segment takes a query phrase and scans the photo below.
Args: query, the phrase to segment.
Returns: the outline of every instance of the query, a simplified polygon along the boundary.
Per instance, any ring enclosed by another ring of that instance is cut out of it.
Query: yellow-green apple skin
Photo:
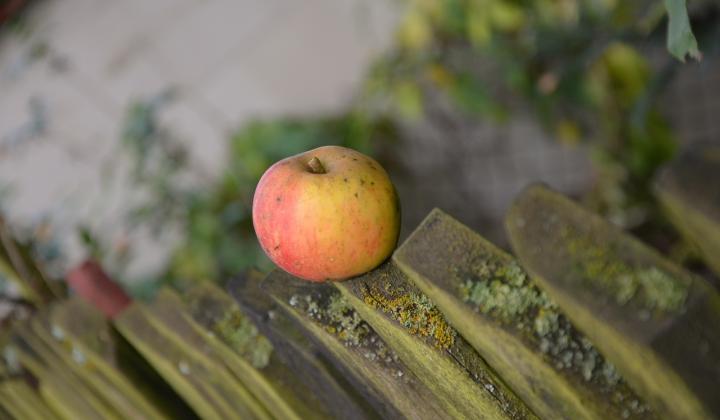
[[[385,170],[373,159],[354,150],[338,146],[325,146],[279,161],[267,170],[258,182],[253,201],[253,222],[256,234],[263,249],[274,263],[289,273],[309,281],[341,280],[362,274],[376,267],[390,255],[396,246],[400,228],[400,207],[395,189]]]

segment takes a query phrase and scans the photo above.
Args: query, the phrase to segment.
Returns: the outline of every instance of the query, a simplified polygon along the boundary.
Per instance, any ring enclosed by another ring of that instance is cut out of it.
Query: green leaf
[[[461,110],[470,114],[486,116],[490,117],[498,121],[504,121],[507,115],[507,112],[502,105],[495,101],[491,96],[485,84],[475,76],[469,73],[464,73],[457,76],[456,82],[450,88],[448,93],[450,97]]]
[[[422,92],[417,84],[407,81],[402,81],[396,85],[393,91],[393,95],[398,108],[403,117],[413,120],[418,119],[423,116],[424,110]]]
[[[687,54],[697,60],[701,59],[702,55],[698,48],[697,42],[691,28],[685,0],[664,0],[665,8],[667,9],[669,22],[668,27],[667,47],[670,53],[684,63]]]

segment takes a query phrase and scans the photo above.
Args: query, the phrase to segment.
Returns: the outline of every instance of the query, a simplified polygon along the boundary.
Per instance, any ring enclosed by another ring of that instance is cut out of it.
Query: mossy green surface
[[[188,290],[182,296],[188,312],[193,319],[204,331],[208,342],[221,357],[221,361],[271,413],[273,417],[294,420],[310,417],[327,418],[328,416],[318,400],[308,395],[298,395],[296,390],[303,387],[300,378],[279,359],[269,340],[259,333],[256,325],[228,294],[213,284],[204,282]]]
[[[720,335],[708,326],[720,323],[720,296],[708,283],[664,259],[660,254],[618,228],[559,194],[540,186],[535,186],[522,193],[508,212],[506,224],[513,247],[521,263],[550,296],[562,307],[563,311],[598,347],[656,412],[671,418],[702,418],[720,416],[720,401],[711,390],[720,387]],[[602,370],[612,380],[612,370]]]
[[[276,271],[265,280],[267,290],[280,305],[319,346],[321,351],[367,399],[378,411],[383,418],[408,418],[433,420],[445,416],[445,411],[437,398],[399,358],[397,354],[360,315],[357,311],[339,291],[327,284],[311,284]]]
[[[603,419],[607,416],[641,418],[652,417],[643,401],[623,382],[613,366],[601,356],[589,340],[576,330],[546,293],[537,287],[516,260],[440,210],[435,208],[397,251],[392,258],[415,284],[434,300],[450,322],[527,403],[542,417],[587,418]]]
[[[253,323],[232,300],[228,295],[214,285],[207,284],[197,286],[188,290],[183,297],[189,312],[195,320],[219,338],[235,352],[242,357],[255,368],[262,369],[268,365],[273,351],[272,345],[268,339],[261,335]]]
[[[548,310],[555,310],[555,305],[551,304],[544,293],[534,288],[528,287],[526,274],[515,262],[503,263],[499,261],[489,259],[474,268],[477,279],[468,278],[460,286],[460,293],[465,301],[473,303],[481,313],[490,315],[506,323],[517,322],[520,318],[524,319],[530,308],[539,307]],[[453,267],[458,273],[462,270],[458,267]]]
[[[310,339],[304,327],[313,326],[306,322],[301,325],[290,312],[288,302],[294,291],[282,279],[277,286],[277,290],[282,296],[275,296],[276,288],[268,281],[276,274],[289,275],[276,271],[266,277],[256,272],[237,277],[228,284],[228,291],[232,298],[257,326],[260,332],[272,342],[274,349],[270,364],[263,371],[273,373],[280,379],[287,375],[296,380],[287,384],[287,390],[297,397],[312,404],[314,411],[307,412],[300,418],[339,418],[351,420],[358,420],[378,417],[377,410],[354,388],[350,386],[346,376],[342,374],[328,355],[328,346],[322,346]],[[330,337],[328,343],[343,347],[335,337]]]
[[[271,418],[266,410],[222,362],[222,355],[200,333],[200,329],[193,326],[182,313],[179,298],[168,290],[162,290],[153,305],[145,307],[135,303],[115,318],[115,324],[121,333],[153,367],[192,407],[202,417],[216,417]]]
[[[556,304],[551,301],[544,292],[529,283],[526,275],[516,262],[512,262],[497,271],[486,271],[487,277],[478,277],[467,279],[460,286],[459,294],[464,301],[472,304],[475,310],[512,326],[534,337],[538,349],[552,359],[556,369],[578,370],[585,381],[596,381],[608,386],[615,386],[620,379],[613,365],[602,358],[589,340],[581,335],[560,312]],[[513,273],[508,277],[507,272]]]
[[[689,283],[684,279],[676,277],[656,266],[633,265],[627,261],[620,244],[611,242],[600,243],[589,233],[576,230],[568,226],[562,226],[559,232],[560,239],[564,245],[578,275],[588,287],[613,298],[618,305],[630,304],[635,307],[640,318],[646,318],[663,313],[682,313],[687,297]]]
[[[272,344],[264,337],[260,335],[254,324],[237,309],[226,313],[225,317],[217,322],[214,327],[214,331],[236,352],[246,359],[254,368],[264,368],[269,362],[272,351]]]
[[[442,402],[447,412],[460,418],[474,418],[481,412],[485,418],[536,418],[523,403],[487,365],[483,359],[457,333],[447,322],[438,308],[429,298],[407,281],[406,277],[391,263],[385,263],[377,269],[365,275],[336,285],[367,321],[398,354],[400,358],[433,392]]]

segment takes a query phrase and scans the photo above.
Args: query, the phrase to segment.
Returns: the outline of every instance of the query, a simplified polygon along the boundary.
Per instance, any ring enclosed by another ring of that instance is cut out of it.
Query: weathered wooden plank
[[[1,400],[0,403],[0,419],[5,420],[13,420],[19,418],[17,417],[12,415],[12,414],[6,406],[2,404]]]
[[[42,399],[24,380],[18,379],[11,379],[0,382],[0,402],[15,419],[50,419],[57,418],[57,414],[52,411]]]
[[[24,340],[29,343],[35,343],[33,348],[41,355],[44,362],[64,380],[74,384],[80,392],[81,397],[91,402],[97,409],[106,411],[109,418],[124,418],[123,410],[111,402],[107,397],[115,391],[109,383],[96,372],[91,376],[98,377],[97,384],[87,381],[82,372],[82,366],[85,362],[84,355],[72,354],[72,346],[58,340],[59,332],[50,330],[47,326],[48,308],[45,308],[28,321],[28,329],[21,333]],[[98,384],[102,388],[97,388]]]
[[[697,246],[706,262],[720,276],[720,147],[716,144],[703,144],[688,149],[661,171],[656,184],[656,189],[663,205],[671,219],[687,240]]]
[[[350,419],[371,419],[380,418],[378,412],[365,399],[326,358],[302,333],[293,321],[281,310],[273,299],[260,289],[261,276],[252,273],[234,278],[228,286],[230,294],[238,303],[244,313],[250,318],[261,334],[269,339],[272,343],[274,350],[272,355],[279,357],[288,368],[294,372],[304,383],[303,394],[306,398],[316,398],[333,418]],[[273,365],[272,359],[269,366]]]
[[[3,384],[0,384],[0,419],[7,420],[30,418],[30,413],[27,412],[21,401],[17,398],[7,392],[4,388]]]
[[[638,418],[651,418],[648,408],[615,372],[614,368],[604,360],[587,338],[574,328],[552,300],[532,283],[515,259],[448,215],[436,208],[394,254],[393,260],[424,293],[437,304],[449,322],[473,346],[510,386],[540,417],[573,419]]]
[[[119,418],[118,414],[108,405],[103,401],[72,372],[66,369],[62,360],[35,335],[31,326],[26,324],[16,328],[16,332],[7,348],[16,355],[17,359],[39,382],[39,393],[50,407],[61,417],[66,419],[89,418]]]
[[[10,280],[16,283],[24,297],[31,302],[38,304],[47,303],[54,299],[65,297],[65,290],[62,283],[50,279],[36,260],[32,258],[30,250],[28,246],[17,241],[2,217],[0,215],[0,271]]]
[[[144,419],[170,418],[146,398],[149,393],[144,394],[124,375],[119,366],[116,344],[110,327],[102,313],[77,298],[50,307],[48,317],[40,316],[34,325],[43,329],[43,336],[48,338],[52,335],[53,341],[45,343],[50,347],[62,358],[66,365],[70,369],[109,403],[125,418]]]
[[[4,420],[8,420],[28,418],[29,415],[19,401],[11,395],[5,390],[4,382],[0,384],[0,419]]]
[[[236,395],[232,392],[232,387],[224,376],[218,375],[211,362],[199,356],[197,351],[190,351],[183,343],[171,338],[157,320],[153,321],[153,317],[140,303],[134,303],[114,319],[115,326],[120,332],[133,346],[193,409],[201,418],[233,418],[242,415],[252,418],[252,414],[247,410],[237,410],[237,405],[230,400]]]
[[[595,343],[604,355],[619,369],[630,384],[663,416],[686,419],[720,417],[720,400],[716,391],[720,388],[720,332],[716,327],[720,322],[720,299],[714,289],[702,279],[690,274],[666,260],[653,250],[596,215],[589,212],[565,197],[541,186],[535,186],[525,191],[516,201],[508,212],[506,224],[513,247],[523,265],[543,288],[558,304],[569,319]]]
[[[118,389],[113,381],[108,378],[101,365],[97,365],[89,358],[91,353],[81,350],[80,346],[68,340],[63,331],[57,328],[51,328],[44,316],[37,316],[30,324],[32,332],[53,355],[53,367],[63,372],[67,377],[71,376],[81,383],[84,391],[81,395],[85,398],[96,399],[106,406],[111,408],[111,412],[119,418],[126,418],[131,417],[140,419],[159,418],[165,418],[150,407],[150,411],[145,411],[142,405],[138,407],[130,405],[136,402],[125,394],[122,389]]]
[[[272,344],[257,329],[250,319],[242,313],[239,307],[229,295],[212,283],[202,283],[182,295],[190,314],[197,323],[210,333],[209,338],[211,343],[215,343],[214,348],[223,356],[222,360],[228,367],[266,407],[276,419],[331,418],[316,398],[307,398],[302,381],[273,355]]]
[[[360,277],[335,284],[349,302],[397,354],[400,358],[435,395],[452,418],[506,418],[515,419],[536,417],[525,405],[495,374],[472,348],[445,320],[443,315],[430,299],[409,282],[406,276],[391,263],[385,263],[377,269]]]
[[[301,330],[324,352],[326,356],[378,409],[383,418],[437,419],[444,415],[444,410],[430,390],[402,363],[397,356],[348,303],[338,290],[328,284],[320,284],[303,281],[277,269],[264,280],[262,288],[272,296],[280,307],[294,319]]]
[[[228,372],[227,367],[223,362],[223,355],[216,350],[221,347],[213,345],[214,337],[194,322],[184,309],[183,303],[180,297],[170,289],[164,288],[159,291],[154,302],[148,306],[148,312],[154,316],[150,317],[150,322],[157,323],[156,327],[175,340],[189,352],[196,352],[199,359],[207,360],[215,375],[224,381],[223,386],[217,388],[232,405],[238,414],[246,418],[269,419],[271,415],[262,405],[235,376]]]
[[[119,418],[110,412],[105,410],[99,409],[88,403],[86,395],[65,381],[57,371],[51,370],[42,376],[39,385],[39,393],[47,404],[58,417],[66,420],[87,419],[112,419]]]
[[[192,408],[175,390],[138,350],[113,327],[112,331],[115,344],[116,360],[118,367],[139,392],[146,396],[164,414],[173,419],[181,419],[194,420],[199,418]]]

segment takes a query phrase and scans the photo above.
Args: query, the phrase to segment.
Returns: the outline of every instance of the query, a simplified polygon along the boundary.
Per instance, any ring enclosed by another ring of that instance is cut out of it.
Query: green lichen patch
[[[555,305],[549,301],[545,293],[528,284],[527,275],[516,262],[505,263],[496,259],[488,258],[474,265],[473,274],[464,276],[464,282],[460,283],[460,295],[465,301],[473,304],[478,311],[486,315],[490,315],[505,323],[534,324],[532,317],[528,316],[533,309],[541,308],[550,311],[555,311]],[[456,274],[461,270],[455,268]]]
[[[256,368],[261,369],[267,366],[270,360],[273,349],[270,341],[259,333],[256,327],[252,322],[233,301],[227,294],[217,287],[206,284],[202,284],[185,292],[183,296],[187,309],[193,320],[218,338],[233,350],[237,354]]]
[[[470,265],[471,271],[462,272],[456,268],[455,275],[465,280],[460,282],[460,296],[466,302],[471,304],[475,311],[491,317],[505,324],[522,331],[526,337],[530,337],[537,348],[550,359],[554,367],[559,370],[567,369],[575,371],[586,381],[591,381],[606,387],[614,387],[618,382],[619,377],[604,374],[615,369],[603,359],[589,341],[577,331],[559,311],[557,305],[542,291],[529,281],[527,274],[514,260],[505,261],[486,255]]]
[[[684,311],[688,293],[688,283],[675,277],[655,266],[638,264],[634,265],[626,261],[625,256],[620,244],[611,242],[602,245],[588,235],[579,232],[565,225],[560,231],[560,236],[574,265],[574,269],[580,278],[590,287],[606,296],[611,297],[618,305],[631,305],[637,309],[640,319],[649,319],[654,315],[669,313],[680,313]]]
[[[247,317],[243,315],[239,309],[233,308],[225,313],[224,317],[215,322],[212,329],[214,333],[218,335],[238,354],[250,363],[253,367],[261,369],[268,365],[273,349],[272,345],[269,340],[259,333],[256,327]]]
[[[434,303],[424,294],[416,290],[403,287],[395,287],[391,282],[386,282],[383,288],[374,283],[364,287],[362,293],[362,301],[374,308],[380,310],[398,322],[412,334],[425,338],[436,347],[442,349],[449,349],[454,343],[457,332],[446,321],[444,316]]]
[[[624,417],[644,415],[649,409],[627,386],[613,365],[604,359],[588,339],[573,326],[547,294],[532,283],[525,271],[511,258],[502,258],[475,248],[472,253],[475,257],[461,269],[456,266],[450,271],[459,286],[459,296],[476,311],[522,333],[547,359],[552,366],[559,371],[567,371],[582,378],[586,382],[591,383],[617,407]]]
[[[717,376],[707,374],[709,367],[717,365],[717,346],[709,345],[718,333],[700,326],[713,324],[719,318],[720,298],[707,282],[673,264],[657,252],[631,235],[558,193],[541,186],[535,186],[528,189],[515,200],[506,217],[506,226],[511,243],[519,259],[549,294],[561,304],[564,311],[622,371],[662,415],[679,418],[705,418],[717,411]]]
[[[355,349],[364,357],[372,362],[378,363],[388,370],[396,377],[405,377],[404,367],[399,363],[398,357],[394,351],[390,349],[371,327],[361,318],[359,314],[339,292],[333,290],[331,294],[293,294],[288,301],[290,306],[303,313],[314,322],[318,324],[327,332],[333,335],[347,347]]]

